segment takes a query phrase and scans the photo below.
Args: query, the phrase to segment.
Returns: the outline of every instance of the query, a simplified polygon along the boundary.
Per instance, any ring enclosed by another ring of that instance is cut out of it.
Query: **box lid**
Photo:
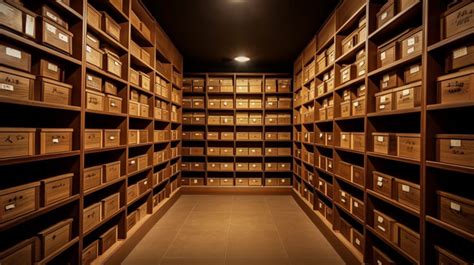
[[[67,219],[56,224],[38,233],[38,235],[43,237],[61,228],[62,228],[67,225],[71,225],[73,221],[73,219],[71,218],[69,219]]]
[[[0,72],[4,72],[5,73],[19,76],[34,80],[36,79],[35,75],[34,75],[20,71],[5,67],[1,66],[0,67]]]
[[[37,130],[41,133],[58,132],[72,132],[75,130],[71,128],[42,128]]]
[[[32,188],[38,187],[40,186],[40,182],[34,182],[30,183],[22,185],[9,188],[2,190],[0,190],[0,196],[1,196],[15,192],[16,192]]]
[[[71,178],[75,175],[72,173],[69,173],[65,174],[49,178],[42,180],[41,179],[41,183],[46,184],[60,180],[70,178]]]

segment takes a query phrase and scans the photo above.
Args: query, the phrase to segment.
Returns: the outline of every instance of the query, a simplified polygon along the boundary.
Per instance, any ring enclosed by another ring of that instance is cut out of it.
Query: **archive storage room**
[[[417,264],[474,265],[474,0],[0,0],[0,235],[0,265],[52,264],[199,265],[256,265]]]

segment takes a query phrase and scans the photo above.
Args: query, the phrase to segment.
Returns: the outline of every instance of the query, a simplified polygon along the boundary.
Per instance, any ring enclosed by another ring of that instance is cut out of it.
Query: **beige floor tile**
[[[273,217],[278,229],[286,230],[290,230],[291,231],[295,229],[305,230],[309,230],[318,229],[305,214],[301,212],[297,213],[274,213],[272,212]]]
[[[165,258],[161,260],[159,264],[162,265],[225,265],[225,259],[221,259],[191,258]]]
[[[253,211],[245,212],[239,212],[233,211],[231,216],[230,225],[231,229],[252,230],[276,230],[277,228],[273,219],[273,217],[270,213],[264,212],[257,212]]]
[[[290,265],[290,260],[285,258],[237,258],[235,259],[229,259],[226,261],[226,265]]]
[[[132,251],[127,258],[129,258],[132,260],[141,260],[145,259],[152,260],[158,262],[160,258],[164,255],[171,244],[175,238],[178,232],[177,230],[161,229],[153,228],[139,243]]]
[[[160,260],[159,258],[145,257],[146,258],[140,257],[129,256],[120,264],[123,265],[156,265],[160,264]]]
[[[231,212],[208,211],[210,212],[193,211],[187,218],[182,227],[183,229],[206,230],[228,230],[231,218]]]
[[[313,257],[315,258],[304,258],[290,259],[291,265],[342,265],[346,264],[341,258],[337,257],[327,258],[323,258],[315,256]]]
[[[229,236],[229,244],[227,254],[228,259],[243,258],[287,258],[286,252],[280,239],[277,231],[261,230],[253,230],[255,231],[236,229],[231,229]]]
[[[228,231],[193,230],[183,229],[179,231],[179,232],[174,241],[164,256],[166,258],[217,258],[215,259],[225,258],[228,236]]]

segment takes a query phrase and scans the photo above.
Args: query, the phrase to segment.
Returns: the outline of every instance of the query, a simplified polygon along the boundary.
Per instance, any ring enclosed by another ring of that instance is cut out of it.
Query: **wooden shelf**
[[[123,85],[127,85],[128,83],[129,82],[115,75],[109,73],[95,66],[88,63],[86,63],[87,65],[87,70],[91,71],[102,76],[120,83]]]
[[[387,245],[393,249],[404,258],[414,264],[418,264],[419,262],[415,260],[410,256],[403,250],[392,242],[388,240],[383,236],[378,233],[375,229],[368,225],[366,225],[366,230],[370,232],[371,234],[375,236],[382,241]]]
[[[417,53],[412,55],[398,60],[392,63],[377,69],[368,73],[368,77],[378,76],[386,73],[395,69],[398,69],[411,64],[417,61],[421,60],[422,54],[423,53]]]
[[[52,204],[48,206],[39,208],[39,209],[6,222],[0,224],[0,232],[2,232],[24,223],[32,220],[40,216],[42,216],[51,212],[57,209],[73,203],[79,201],[80,196],[76,194],[66,199]]]
[[[367,194],[368,194],[376,198],[394,206],[404,211],[405,212],[410,214],[419,218],[420,217],[420,213],[419,210],[412,208],[400,203],[397,201],[391,198],[389,198],[380,194],[369,189],[367,189]]]
[[[427,105],[427,111],[439,111],[453,109],[457,109],[472,108],[474,107],[474,103],[472,102],[464,102],[466,103],[461,103],[443,104],[435,104]]]
[[[380,158],[388,160],[392,160],[405,163],[416,165],[420,165],[420,161],[415,160],[406,158],[398,157],[399,156],[381,154],[368,151],[370,152],[366,152],[366,153],[368,156]]]
[[[335,91],[338,91],[352,86],[360,84],[365,82],[365,75],[358,77],[345,83],[340,85],[335,88]]]
[[[119,51],[119,54],[127,53],[128,49],[118,41],[105,32],[101,29],[97,28],[92,25],[88,23],[87,26],[87,30],[95,36],[97,36],[101,42],[106,42],[107,44],[111,46],[118,51]]]
[[[64,53],[57,51],[53,49],[39,44],[29,39],[23,37],[7,30],[0,28],[0,35],[12,42],[26,46],[30,49],[39,52],[44,52],[64,62],[71,63],[77,66],[82,65],[82,62]]]
[[[115,185],[115,184],[120,182],[125,181],[126,177],[127,176],[121,176],[120,178],[104,183],[97,187],[92,188],[85,191],[84,192],[84,196],[87,196],[95,193],[108,187]]]
[[[334,176],[335,176],[337,180],[344,182],[362,191],[364,191],[364,186],[362,186],[351,181],[343,177],[338,175],[339,174],[334,174]]]
[[[91,149],[87,149],[85,150],[85,154],[92,154],[104,152],[115,151],[120,150],[124,150],[126,149],[126,145],[120,145],[122,146],[111,147],[103,148]]]
[[[440,169],[457,172],[474,175],[474,168],[472,167],[463,166],[459,165],[445,163],[434,161],[426,161],[426,165],[427,167]]]
[[[30,100],[24,100],[5,97],[0,96],[0,104],[9,104],[22,106],[27,107],[32,107],[46,109],[53,109],[65,111],[70,111],[77,112],[81,111],[81,108],[77,106],[65,105],[56,104],[38,101]]]
[[[421,107],[416,107],[412,109],[395,110],[391,111],[376,112],[367,114],[367,118],[374,117],[395,116],[399,115],[416,114],[420,115],[421,113]]]
[[[48,154],[39,155],[27,156],[19,157],[5,158],[1,158],[0,161],[0,166],[31,163],[32,162],[49,160],[56,159],[71,157],[80,155],[80,151],[73,151],[71,152],[67,152]]]
[[[426,221],[434,225],[450,232],[456,235],[472,242],[474,242],[474,236],[473,234],[458,228],[458,227],[452,225],[442,221],[434,217],[427,215],[426,217]]]
[[[418,0],[417,2],[408,7],[404,10],[396,15],[379,28],[373,32],[368,36],[369,40],[377,41],[383,39],[390,39],[391,35],[395,32],[401,27],[407,27],[404,25],[409,25],[413,20],[413,18],[419,17],[422,13],[422,0]]]
[[[463,44],[466,40],[470,40],[474,38],[474,29],[471,29],[464,31],[448,38],[442,40],[432,45],[428,46],[428,47],[427,51],[432,53],[437,52],[448,50],[453,48],[456,46]]]
[[[365,222],[343,207],[339,202],[335,201],[334,202],[334,206],[335,204],[337,208],[345,213],[354,220],[363,226],[365,223]]]

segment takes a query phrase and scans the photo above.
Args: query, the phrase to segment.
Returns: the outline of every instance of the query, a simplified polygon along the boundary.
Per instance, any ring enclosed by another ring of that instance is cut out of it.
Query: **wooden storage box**
[[[353,133],[355,132],[351,133],[351,149],[357,151],[364,152],[365,150],[365,134],[363,133]]]
[[[119,97],[112,96],[110,95],[106,95],[105,100],[105,111],[113,113],[122,113],[122,99]]]
[[[10,3],[16,1],[0,1],[0,10],[3,10],[0,20],[1,25],[10,29],[14,30],[27,36],[33,38],[35,37],[35,26],[36,16],[33,12],[27,11],[28,9],[18,7],[18,1],[15,3]]]
[[[104,142],[103,146],[104,148],[115,147],[120,145],[120,129],[105,129],[104,132]]]
[[[434,248],[436,252],[436,260],[437,264],[447,264],[464,265],[468,265],[471,263],[470,262],[456,255],[451,252],[436,245],[435,244]]]
[[[150,91],[151,87],[150,78],[147,74],[139,71],[139,75],[140,87],[148,91]]]
[[[379,28],[389,21],[395,16],[397,9],[395,0],[388,0],[386,4],[383,5],[377,13],[376,15],[377,19],[377,28]]]
[[[472,42],[468,42],[467,44],[456,48],[451,51],[452,52],[447,53],[445,60],[445,68],[446,72],[448,72],[470,66],[470,65],[474,64],[474,45]]]
[[[40,84],[40,100],[44,102],[63,105],[71,105],[72,91],[72,85],[60,82],[45,78],[40,77],[38,80]]]
[[[66,129],[38,129],[39,136],[40,140],[40,154],[46,154],[62,152],[67,152],[72,151],[72,147],[73,129],[64,128]]]
[[[4,67],[0,67],[0,97],[8,97],[23,100],[29,100],[33,98],[34,84],[35,76],[30,74],[15,70]]]
[[[456,1],[448,7],[446,12],[442,16],[442,26],[443,38],[448,38],[465,31],[474,27],[474,18],[472,15],[474,12],[474,3],[471,1]]]
[[[474,101],[474,70],[467,70],[439,77],[437,78],[438,86],[438,102],[444,104],[470,102]]]
[[[72,44],[73,40],[73,33],[64,28],[55,25],[43,17],[40,17],[41,28],[39,31],[40,34],[38,34],[40,42],[55,49],[57,49],[68,54],[72,54],[72,50],[73,48]]]
[[[421,141],[420,134],[403,134],[399,133],[398,135],[397,133],[397,155],[400,157],[416,160],[418,160],[417,161],[421,159]]]
[[[420,235],[416,232],[405,226],[399,223],[395,224],[395,232],[394,236],[395,236],[394,240],[399,247],[406,253],[415,260],[419,261],[420,255]]]
[[[85,168],[84,171],[83,177],[84,181],[83,186],[83,190],[86,191],[93,188],[101,185],[102,181],[102,176],[103,172],[102,170],[102,166],[94,166],[96,167]]]
[[[103,130],[97,129],[85,129],[84,136],[84,143],[85,149],[91,149],[102,148],[103,146]]]
[[[395,88],[399,86],[403,85],[403,81],[400,77],[397,71],[393,71],[386,74],[384,74],[380,80],[380,89],[383,91],[390,89]]]
[[[381,173],[382,172],[373,171],[373,190],[378,193],[387,196],[388,198],[392,198],[395,197],[396,192],[396,188],[394,182],[394,177]]]
[[[399,50],[398,43],[397,41],[392,39],[389,42],[382,45],[378,47],[377,58],[377,67],[380,68],[390,64],[393,63],[398,60],[399,56]]]
[[[233,179],[231,178],[220,178],[220,183],[219,181],[220,186],[233,186]]]
[[[56,202],[66,199],[72,195],[72,183],[73,173],[70,173],[62,175],[42,180],[41,183],[42,196],[41,199],[41,205],[44,207],[55,203]]]
[[[38,236],[41,243],[40,246],[39,253],[41,258],[45,258],[52,254],[56,251],[60,249],[70,241],[72,236],[72,227],[73,219],[67,219],[56,224],[38,233]]]
[[[93,46],[86,45],[86,62],[101,69],[103,69],[104,53],[103,51],[97,48],[91,47]]]
[[[122,62],[120,61],[120,57],[115,53],[107,49],[104,49],[105,54],[104,59],[104,66],[106,71],[116,76],[121,78],[122,76]]]
[[[412,30],[401,38],[400,42],[401,44],[401,58],[406,58],[404,57],[412,56],[416,54],[421,53],[423,44],[423,31],[421,27]]]
[[[93,264],[91,263],[98,258],[99,253],[98,244],[98,240],[96,240],[88,246],[83,248],[81,257],[82,263],[82,264],[87,265]]]
[[[35,129],[23,128],[0,128],[0,158],[4,158],[35,155],[35,146],[36,148],[35,139]]]
[[[397,263],[395,262],[389,257],[381,251],[375,247],[373,247],[373,258],[374,264],[387,265],[396,265]]]
[[[436,157],[439,162],[453,164],[462,166],[473,167],[474,165],[474,135],[447,134],[436,134],[437,153]]]
[[[86,109],[96,111],[104,111],[105,109],[105,94],[98,92],[90,90],[86,90]]]
[[[101,219],[101,203],[96,203],[84,208],[83,213],[83,233],[85,233],[89,231],[100,223]]]
[[[395,110],[393,95],[393,91],[392,90],[389,90],[381,92],[375,94],[376,102],[376,112],[391,111]]]
[[[410,84],[393,90],[395,101],[395,109],[399,110],[406,109],[412,109],[420,106],[421,102],[421,81],[418,81],[420,82]]]
[[[27,72],[31,72],[31,54],[26,52],[22,49],[16,47],[8,43],[0,42],[0,60],[3,64],[13,68]],[[40,60],[43,61],[43,59]]]
[[[107,13],[108,12],[102,12],[102,21],[103,31],[105,32],[114,39],[118,41],[120,41],[120,37],[121,29],[120,25],[111,18]]]
[[[448,193],[447,192],[437,191],[438,201],[438,218],[442,221],[459,228],[469,233],[474,233],[474,201],[470,199]]]
[[[351,147],[351,134],[347,132],[341,132],[340,135],[340,147],[350,149]]]
[[[341,76],[340,84],[346,83],[347,82],[355,78],[357,74],[356,71],[356,67],[354,64],[350,64],[341,68],[340,72]]]
[[[365,102],[365,96],[362,96],[352,101],[352,115],[355,116],[365,115],[366,111]]]
[[[121,177],[121,162],[119,161],[114,162],[108,163],[104,165],[104,173],[103,182],[106,183],[119,178]]]
[[[361,220],[363,220],[365,219],[364,210],[364,205],[363,201],[357,199],[351,196],[350,199],[350,211],[357,217]]]
[[[87,75],[86,73],[86,91],[90,90],[88,89],[93,90],[102,91],[102,78],[98,76],[94,75],[88,73]]]
[[[384,214],[377,210],[373,210],[374,214],[374,228],[377,232],[391,242],[394,238],[395,232],[396,226],[395,228],[396,222],[393,218],[392,218]]]
[[[40,10],[40,15],[52,21],[59,26],[64,28],[68,30],[69,26],[67,22],[56,12],[47,5],[43,5]]]
[[[422,65],[419,63],[418,63],[405,68],[404,73],[404,80],[403,80],[405,84],[408,84],[419,81],[422,79]]]
[[[40,182],[31,183],[18,186],[3,190],[0,190],[0,201],[1,205],[0,212],[0,223],[8,221],[37,210],[40,205]]]
[[[134,201],[138,196],[138,185],[136,184],[132,184],[127,187],[127,203],[130,203]]]
[[[97,29],[101,29],[102,21],[102,14],[94,8],[89,4],[88,3],[87,14],[87,23]]]
[[[396,200],[403,204],[415,209],[419,210],[421,201],[420,200],[420,185],[416,184],[406,181],[399,179],[395,179],[396,190],[395,195],[396,193]]]
[[[361,253],[365,252],[364,251],[364,239],[363,235],[353,228],[351,230],[351,242],[354,247]]]
[[[119,192],[109,196],[101,200],[102,210],[102,219],[105,219],[111,216],[118,211],[119,211],[120,207],[120,196]]]
[[[117,242],[118,238],[118,227],[116,226],[114,226],[99,237],[99,246],[100,254],[103,254],[109,249]]]
[[[374,132],[373,134],[372,132],[373,140],[373,144],[374,148],[373,152],[378,153],[389,155],[396,155],[397,151],[397,142],[396,135],[392,133],[382,133]]]
[[[249,186],[262,186],[262,179],[260,178],[249,178]]]

